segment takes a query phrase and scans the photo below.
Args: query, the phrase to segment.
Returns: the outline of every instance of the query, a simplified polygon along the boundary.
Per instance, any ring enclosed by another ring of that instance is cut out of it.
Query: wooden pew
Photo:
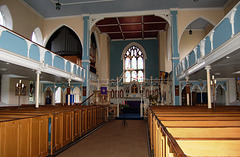
[[[82,136],[99,125],[105,120],[104,111],[105,111],[104,106],[42,106],[38,109],[34,109],[33,107],[29,106],[24,106],[19,109],[10,107],[0,110],[0,134],[3,136],[0,136],[0,156],[47,156],[48,154],[52,154],[57,150]],[[8,128],[11,123],[15,123],[14,127],[18,128],[21,126],[25,129],[24,132],[27,135],[19,135],[19,129],[15,129],[14,131],[6,132],[6,128]],[[8,147],[10,143],[6,143],[13,140],[17,141],[17,144]],[[11,134],[14,134],[11,139],[6,138]],[[19,144],[19,141],[26,142],[25,144]],[[23,121],[27,121],[26,124],[22,125]],[[90,116],[88,118],[88,112]],[[23,146],[20,149],[19,146]],[[9,151],[11,150],[17,150],[15,151]],[[18,155],[20,154],[26,154],[24,155]],[[8,136],[5,136],[6,133]]]
[[[166,107],[154,107],[149,110],[149,117],[148,121],[150,134],[151,146],[154,156],[205,156],[209,155],[220,156],[223,154],[226,156],[231,155],[239,156],[240,153],[238,148],[239,146],[240,134],[239,130],[240,120],[240,116],[239,107],[222,107],[214,112],[201,107],[202,108],[195,108],[191,109],[191,111],[189,107]],[[215,144],[220,147],[222,147],[221,141],[225,144],[225,148],[222,149],[223,153],[213,144]],[[231,144],[237,145],[229,149],[227,148],[231,146]],[[200,152],[197,146],[201,146]],[[197,143],[205,143],[203,144],[195,145]],[[201,153],[206,151],[210,153]],[[171,136],[175,138],[173,140]],[[215,132],[220,132],[218,134]]]

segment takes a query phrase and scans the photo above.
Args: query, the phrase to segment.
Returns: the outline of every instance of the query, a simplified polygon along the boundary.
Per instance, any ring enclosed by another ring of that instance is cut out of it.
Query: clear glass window
[[[5,18],[2,12],[0,10],[0,25],[5,26]]]

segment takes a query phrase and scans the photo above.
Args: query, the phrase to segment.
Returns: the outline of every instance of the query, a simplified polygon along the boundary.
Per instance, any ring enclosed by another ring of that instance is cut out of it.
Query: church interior
[[[70,156],[99,157],[126,157],[130,156],[149,157],[225,156],[240,156],[240,61],[240,0],[167,0],[33,0],[0,0],[0,157]]]

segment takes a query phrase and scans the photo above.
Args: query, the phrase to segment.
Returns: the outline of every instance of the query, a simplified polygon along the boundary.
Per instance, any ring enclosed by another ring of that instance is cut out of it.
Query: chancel
[[[240,0],[213,0],[209,1],[187,0],[170,1],[158,0],[131,0],[127,1],[113,0],[0,0],[0,157],[31,157],[40,156],[79,157],[104,157],[108,156],[119,157],[135,156],[139,157],[196,156],[240,156],[240,43]]]

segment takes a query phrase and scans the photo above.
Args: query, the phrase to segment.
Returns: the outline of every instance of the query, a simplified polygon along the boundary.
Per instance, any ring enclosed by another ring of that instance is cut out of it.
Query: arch
[[[216,95],[215,93],[216,99],[215,97],[216,101],[216,105],[225,105],[226,103],[226,92],[224,87],[220,84],[219,83],[216,87]]]
[[[224,91],[226,91],[224,86],[221,84],[217,84],[216,88],[214,89],[217,89],[220,85],[223,90],[224,88]]]
[[[0,47],[2,48],[18,54],[23,56],[28,57],[28,48],[26,40],[15,34],[9,31],[3,31],[0,37]]]
[[[64,59],[56,55],[54,58],[53,65],[53,66],[62,70],[64,70],[65,64],[65,63]]]
[[[120,98],[123,98],[124,96],[124,92],[121,88],[120,93]]]
[[[63,91],[61,87],[58,87],[56,91],[55,92],[55,103],[62,103],[63,101]]]
[[[51,66],[52,66],[52,56],[51,52],[47,51],[45,53],[44,60],[45,64],[47,64]]]
[[[5,5],[1,5],[0,7],[0,11],[3,15],[5,20],[5,22],[4,26],[12,30],[13,28],[13,22],[11,14],[7,6]]]
[[[66,70],[67,72],[71,72],[71,65],[69,61],[67,61],[66,66]]]
[[[202,102],[202,92],[200,87],[198,86],[200,85],[195,84],[191,90],[191,104],[192,106],[196,106],[197,104],[201,104]],[[197,90],[194,90],[195,89]]]
[[[77,75],[80,76],[81,75],[80,72],[81,71],[79,66],[78,69]]]
[[[200,91],[202,91],[200,87],[198,87],[200,86],[196,84],[192,87],[191,92],[192,92],[194,88],[195,90],[196,86]]]
[[[53,92],[51,88],[49,87],[47,87],[44,92],[44,95],[45,105],[48,104],[52,104],[52,100]]]
[[[73,93],[74,97],[73,95],[74,99],[74,103],[81,103],[81,91],[79,87],[77,86],[73,89]]]
[[[201,16],[194,18],[193,20],[187,23],[186,24],[183,30],[182,30],[178,39],[178,46],[179,52],[180,50],[180,43],[184,32],[190,24],[191,24],[195,21],[199,19],[201,19],[209,23],[213,26],[215,26],[215,24],[210,20],[205,17]],[[178,53],[180,54],[181,52]],[[194,46],[196,46],[195,44]]]
[[[56,28],[52,30],[50,34],[49,32],[48,36],[47,34],[43,42],[44,47],[46,47],[47,43],[52,35],[60,28],[64,26],[70,28],[77,36],[80,41],[80,42],[82,46],[82,41],[78,34],[76,32],[73,28],[66,24],[60,24],[59,26],[55,27]]]
[[[35,28],[32,34],[31,40],[34,42],[38,43],[40,45],[44,44],[43,43],[42,33],[39,27],[38,27],[36,28]]]
[[[149,89],[147,89],[145,93],[146,98],[150,97],[149,96]]]
[[[115,96],[113,88],[111,91],[111,98],[114,98]]]
[[[98,35],[96,31],[92,32],[94,33],[96,41],[97,47],[97,52],[98,60],[97,58],[98,62],[100,62],[101,55],[100,50],[100,48],[98,47],[100,47]]]
[[[232,32],[232,30],[230,20],[229,18],[224,18],[226,19],[222,20],[220,24],[214,29],[213,40],[213,49],[215,49],[231,38]]]
[[[122,55],[121,59],[123,60],[123,73],[124,77],[123,81],[129,83],[134,81],[139,82],[143,82],[146,73],[145,70],[145,61],[147,57],[144,48],[139,44],[135,42],[132,42],[125,47],[122,53]]]
[[[75,64],[73,67],[73,73],[76,74],[77,74],[77,66]]]
[[[29,58],[33,59],[37,61],[40,61],[40,51],[38,46],[34,44],[33,43],[30,47],[29,54]]]
[[[56,30],[49,36],[47,41],[45,41],[45,47],[50,50],[61,56],[70,56],[75,55],[81,58],[82,58],[83,48],[82,43],[79,37],[75,31],[69,27],[65,25],[62,25],[61,27]]]

